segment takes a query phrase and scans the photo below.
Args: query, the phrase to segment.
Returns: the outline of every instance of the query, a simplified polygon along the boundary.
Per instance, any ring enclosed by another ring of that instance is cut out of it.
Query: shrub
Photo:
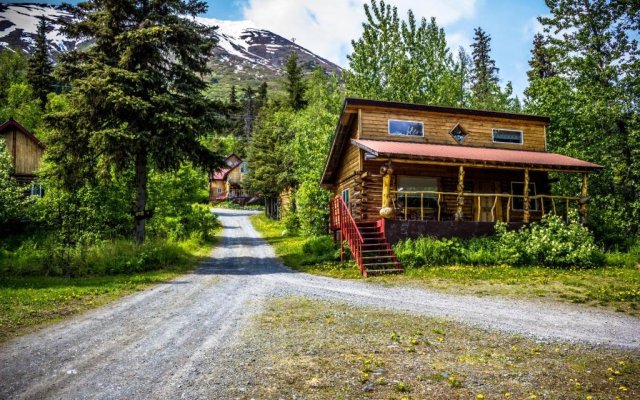
[[[302,250],[305,257],[305,264],[313,264],[328,261],[337,261],[340,257],[339,249],[337,252],[336,250],[336,246],[331,236],[327,235],[309,238],[303,245]]]
[[[441,239],[426,237],[400,242],[393,248],[400,262],[408,267],[463,264],[482,266],[505,264],[520,266],[529,265],[562,268],[590,268],[604,265],[605,257],[601,250],[595,245],[593,235],[584,227],[574,220],[567,224],[560,218],[555,216],[547,216],[539,223],[533,223],[515,231],[508,231],[505,223],[496,224],[496,235],[492,237],[479,237],[468,240],[450,239]],[[627,255],[625,259],[608,260],[628,265],[633,257]]]

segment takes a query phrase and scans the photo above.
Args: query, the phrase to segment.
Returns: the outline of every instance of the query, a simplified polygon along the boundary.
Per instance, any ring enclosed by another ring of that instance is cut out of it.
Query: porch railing
[[[415,212],[415,218],[410,219],[442,221],[446,214],[445,196],[457,199],[460,193],[454,192],[424,191],[390,191],[396,211],[401,213],[401,219],[408,220],[410,212]],[[526,196],[506,193],[472,193],[464,192],[461,196],[472,199],[473,213],[472,221],[482,221],[482,198],[493,199],[490,210],[491,216],[490,222],[496,222],[497,216],[498,202],[506,199],[506,207],[499,219],[507,222],[511,222],[511,211],[524,212],[522,209],[512,210],[513,199],[522,199],[523,204]],[[567,219],[569,209],[573,204],[578,210],[580,205],[580,197],[540,194],[538,195],[529,195],[528,200],[536,203],[535,209],[530,208],[530,211],[540,211],[542,216],[549,214],[562,215]],[[409,206],[409,199],[415,199],[419,198],[419,207]],[[425,206],[425,199],[436,201],[436,207]],[[399,200],[403,200],[403,204],[398,204]]]
[[[360,231],[349,209],[341,196],[336,196],[330,203],[330,226],[331,230],[340,230],[341,236],[341,254],[344,254],[343,241],[346,241],[360,271],[364,270],[362,255],[362,249],[364,241]]]

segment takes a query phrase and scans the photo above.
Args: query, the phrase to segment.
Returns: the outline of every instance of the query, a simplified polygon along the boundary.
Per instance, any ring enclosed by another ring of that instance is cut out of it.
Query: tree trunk
[[[147,159],[148,157],[146,151],[142,150],[136,154],[135,165],[135,178],[136,197],[134,211],[134,238],[137,243],[143,243],[145,239],[146,205],[148,195],[147,192]]]

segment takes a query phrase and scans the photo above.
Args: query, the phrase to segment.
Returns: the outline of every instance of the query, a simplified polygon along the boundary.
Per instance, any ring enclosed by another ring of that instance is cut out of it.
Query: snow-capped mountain
[[[203,24],[218,27],[217,33],[219,41],[212,63],[215,71],[212,80],[228,84],[242,84],[263,81],[272,81],[282,74],[282,68],[290,52],[296,51],[306,70],[319,66],[330,72],[340,73],[340,67],[285,38],[270,31],[258,28],[251,21],[228,21],[197,17],[198,21]],[[60,17],[66,17],[65,12],[53,5],[29,3],[15,3],[11,4],[0,4],[0,48],[20,49],[28,53],[33,45],[39,17],[43,14],[51,24],[53,29],[48,33],[47,37],[51,45],[51,52],[54,59],[57,54],[89,44],[85,42],[76,42],[65,37],[53,23]]]

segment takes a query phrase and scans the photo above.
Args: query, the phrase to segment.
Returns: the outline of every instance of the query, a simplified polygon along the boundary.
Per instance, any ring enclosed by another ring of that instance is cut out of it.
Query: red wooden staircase
[[[379,228],[377,222],[356,222],[341,196],[336,196],[330,203],[330,229],[335,233],[340,232],[341,254],[344,260],[344,242],[346,241],[361,273],[366,277],[370,274],[400,272],[404,271],[397,259],[390,244],[388,243],[384,234]]]

